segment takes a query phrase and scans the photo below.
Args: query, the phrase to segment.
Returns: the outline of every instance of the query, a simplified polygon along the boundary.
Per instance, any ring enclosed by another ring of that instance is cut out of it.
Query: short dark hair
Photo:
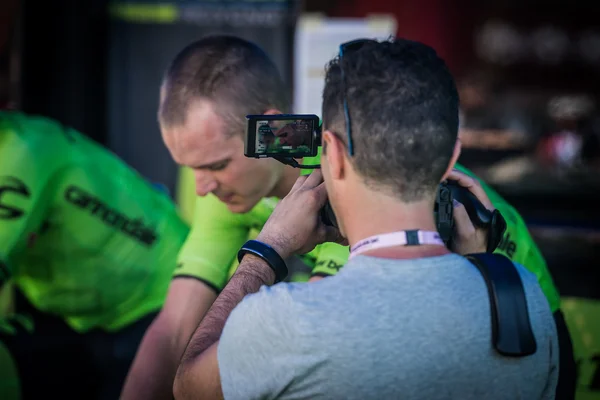
[[[393,38],[382,42],[367,42],[358,48],[332,60],[327,67],[322,109],[324,128],[334,132],[343,142],[348,143],[342,96],[346,96],[350,115],[354,154],[350,159],[354,167],[369,187],[397,195],[405,202],[418,201],[435,190],[450,162],[457,137],[458,129],[459,100],[455,82],[446,65],[431,47],[414,41]],[[345,94],[342,86],[340,65],[343,69],[345,79]]]
[[[195,100],[204,99],[215,102],[218,106],[218,110],[228,125],[230,134],[242,132],[246,114],[260,114],[273,107],[287,113],[289,106],[289,91],[284,83],[276,66],[266,53],[257,45],[241,38],[227,35],[211,35],[191,43],[178,53],[168,68],[163,79],[161,101],[159,108],[159,119],[161,124],[167,126],[177,126],[185,123],[190,104]]]

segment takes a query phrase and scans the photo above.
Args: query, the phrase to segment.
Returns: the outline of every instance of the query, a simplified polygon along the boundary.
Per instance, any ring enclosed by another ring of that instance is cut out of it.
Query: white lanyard
[[[438,232],[434,231],[410,230],[408,231],[401,231],[378,235],[369,237],[360,241],[353,246],[350,251],[350,258],[365,252],[375,249],[396,246],[419,245],[445,245]]]

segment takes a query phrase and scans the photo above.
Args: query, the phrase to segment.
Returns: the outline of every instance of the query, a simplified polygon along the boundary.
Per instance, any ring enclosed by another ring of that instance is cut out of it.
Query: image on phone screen
[[[259,154],[293,154],[310,152],[312,144],[313,130],[312,121],[302,120],[260,120],[256,122],[256,136],[255,151]]]

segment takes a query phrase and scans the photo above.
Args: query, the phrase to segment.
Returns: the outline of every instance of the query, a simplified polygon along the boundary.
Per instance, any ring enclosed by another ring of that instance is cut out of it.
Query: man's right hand
[[[327,193],[320,170],[315,170],[309,175],[300,176],[287,196],[280,201],[267,221],[257,239],[270,245],[278,252],[281,257],[286,258],[294,254],[304,254],[313,250],[316,245],[326,242],[346,243],[346,239],[343,238],[338,229],[324,224],[319,216],[319,212],[327,200]]]

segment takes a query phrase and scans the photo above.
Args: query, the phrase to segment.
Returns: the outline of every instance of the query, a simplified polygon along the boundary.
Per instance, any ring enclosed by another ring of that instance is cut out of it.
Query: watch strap
[[[264,260],[275,273],[275,284],[282,281],[288,276],[288,269],[286,264],[282,257],[269,245],[256,240],[248,240],[241,248],[238,253],[238,260],[241,264],[244,255],[248,253],[252,254]]]

